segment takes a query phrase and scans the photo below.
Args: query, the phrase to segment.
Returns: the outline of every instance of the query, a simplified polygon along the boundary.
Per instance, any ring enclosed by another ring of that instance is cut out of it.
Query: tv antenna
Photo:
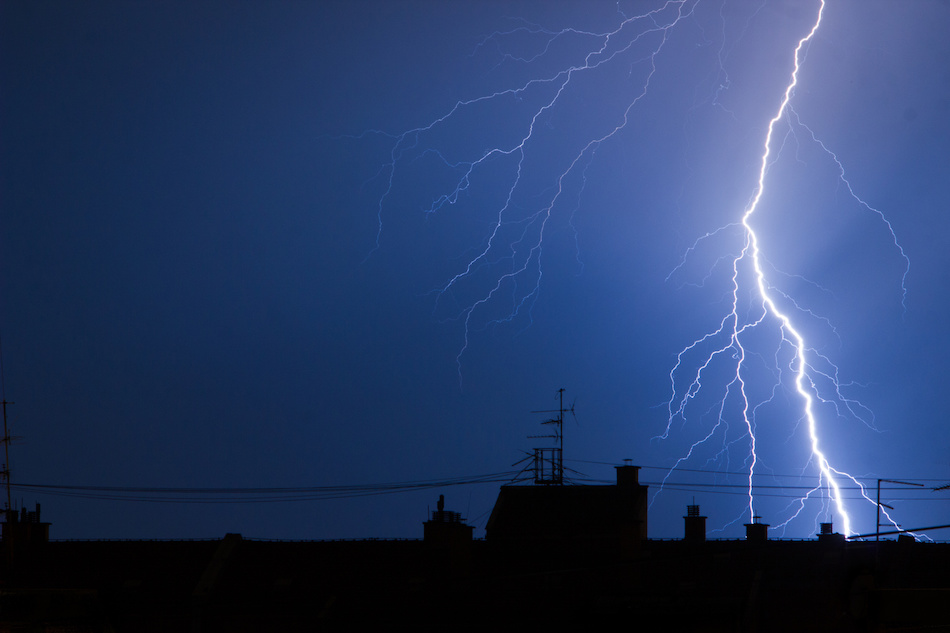
[[[5,518],[9,521],[9,516],[13,511],[11,492],[11,479],[9,455],[9,449],[12,439],[9,433],[7,414],[7,404],[15,404],[12,402],[8,402],[5,397],[5,382],[3,372],[2,345],[2,339],[0,339],[0,402],[2,402],[3,428],[3,433],[2,442],[4,446],[4,462],[0,474],[4,481],[6,492]]]
[[[563,431],[564,413],[569,412],[574,414],[574,405],[572,404],[569,409],[565,409],[563,399],[564,387],[557,391],[559,403],[559,408],[555,410],[536,410],[531,413],[557,413],[557,417],[544,421],[541,425],[550,425],[553,430],[553,434],[529,436],[534,439],[553,439],[556,446],[552,447],[534,449],[535,484],[556,485],[563,485],[564,478],[563,455]]]

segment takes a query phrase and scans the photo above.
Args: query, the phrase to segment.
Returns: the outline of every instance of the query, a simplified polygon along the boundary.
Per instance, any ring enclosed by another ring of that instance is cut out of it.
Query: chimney
[[[445,510],[444,495],[440,495],[436,511],[432,511],[430,520],[423,522],[423,540],[431,569],[439,576],[468,576],[471,565],[472,553],[473,527],[464,523],[459,512]]]
[[[745,524],[746,530],[746,540],[752,542],[764,542],[768,540],[768,524],[759,523],[760,516],[753,516],[753,523]]]
[[[845,543],[845,539],[844,535],[833,532],[833,524],[830,522],[820,524],[820,531],[818,535],[818,539],[819,543],[842,545]]]
[[[617,486],[622,488],[639,486],[638,477],[639,466],[632,465],[630,459],[624,459],[624,466],[616,466]]]
[[[700,515],[700,510],[699,505],[687,505],[687,514],[684,518],[685,524],[685,529],[684,540],[688,542],[699,543],[705,542],[706,538],[705,527],[706,517]]]

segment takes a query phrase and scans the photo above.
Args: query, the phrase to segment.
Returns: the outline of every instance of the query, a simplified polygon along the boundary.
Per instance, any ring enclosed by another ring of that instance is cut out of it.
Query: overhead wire
[[[454,486],[508,482],[515,472],[507,472],[439,479],[367,484],[328,486],[277,487],[155,487],[133,486],[104,486],[53,484],[14,483],[10,486],[16,490],[54,496],[74,497],[105,500],[177,503],[265,503],[355,498]]]
[[[397,482],[319,486],[265,487],[158,487],[136,486],[102,486],[67,484],[11,483],[11,489],[45,495],[115,501],[131,501],[161,503],[264,503],[317,501],[375,496],[454,486],[488,484],[510,484],[518,482],[525,470],[435,479],[415,480]],[[642,481],[644,485],[657,486],[669,491],[740,495],[748,495],[748,484],[693,481]],[[777,479],[816,480],[818,476],[769,474],[763,476],[777,481],[754,485],[760,496],[787,498],[802,498],[800,492],[820,489],[822,485],[784,484],[778,483]],[[881,490],[904,492],[899,498],[888,494],[888,501],[946,501],[944,497],[906,496],[909,491],[906,487],[882,486]],[[677,469],[678,471],[711,475],[740,475],[747,476],[747,472],[730,472],[693,469]],[[581,472],[581,478],[571,478],[574,484],[613,484],[612,480],[587,478]],[[861,499],[861,487],[857,485],[841,486],[841,490],[855,493],[854,499]],[[943,479],[903,478],[929,482],[946,481]],[[582,463],[603,464],[609,463],[580,460],[569,460]],[[645,469],[669,470],[658,466],[644,466]],[[872,487],[868,485],[863,488],[865,493]],[[878,478],[858,478],[873,481]]]
[[[747,477],[750,471],[727,471],[677,467],[672,469],[667,466],[645,465],[636,465],[643,470],[659,470],[665,472],[682,472],[699,473],[715,475],[734,475]],[[789,474],[769,473],[757,473],[761,477],[808,479],[818,479],[820,475],[810,475],[801,473]],[[946,482],[948,478],[926,478],[909,476],[893,477],[887,479],[904,479],[922,482]],[[620,466],[617,462],[571,459],[565,459],[566,462],[586,463],[591,464],[613,466]],[[876,481],[879,477],[873,476],[855,476],[854,479],[865,481]]]

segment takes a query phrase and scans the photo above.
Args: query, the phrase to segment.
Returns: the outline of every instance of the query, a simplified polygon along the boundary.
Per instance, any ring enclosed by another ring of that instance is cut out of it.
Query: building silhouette
[[[639,484],[637,465],[616,466],[617,481],[615,485],[514,485],[502,486],[486,527],[486,540],[493,545],[512,551],[546,548],[556,548],[564,555],[579,550],[584,553],[597,552],[627,556],[639,551],[641,542],[647,538],[647,487]]]
[[[745,540],[708,540],[698,506],[687,507],[683,540],[647,540],[646,487],[638,484],[636,466],[619,466],[615,486],[502,486],[483,539],[476,539],[459,513],[446,509],[443,497],[424,525],[422,540],[292,541],[249,540],[237,534],[201,541],[49,541],[49,525],[39,523],[39,512],[4,525],[0,593],[0,631],[334,631],[407,624],[416,628],[476,629],[521,626],[554,628],[626,626],[647,630],[698,631],[950,631],[950,544],[916,542],[912,539],[849,542],[826,523],[815,540],[769,540],[765,524],[753,523]]]

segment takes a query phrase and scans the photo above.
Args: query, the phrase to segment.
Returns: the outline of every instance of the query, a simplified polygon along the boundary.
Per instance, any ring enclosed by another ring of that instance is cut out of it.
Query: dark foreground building
[[[765,526],[753,523],[747,540],[707,541],[697,507],[686,516],[686,540],[646,540],[646,488],[636,483],[635,472],[620,467],[617,486],[556,486],[503,487],[483,540],[472,540],[472,529],[441,503],[424,526],[424,540],[289,542],[250,540],[233,533],[211,541],[48,541],[43,538],[6,539],[0,585],[0,631],[84,632],[101,631],[321,631],[387,629],[406,624],[416,630],[563,630],[569,627],[647,631],[946,631],[950,632],[950,544],[915,543],[911,540],[849,543],[829,530],[820,539],[805,541],[768,540]]]

